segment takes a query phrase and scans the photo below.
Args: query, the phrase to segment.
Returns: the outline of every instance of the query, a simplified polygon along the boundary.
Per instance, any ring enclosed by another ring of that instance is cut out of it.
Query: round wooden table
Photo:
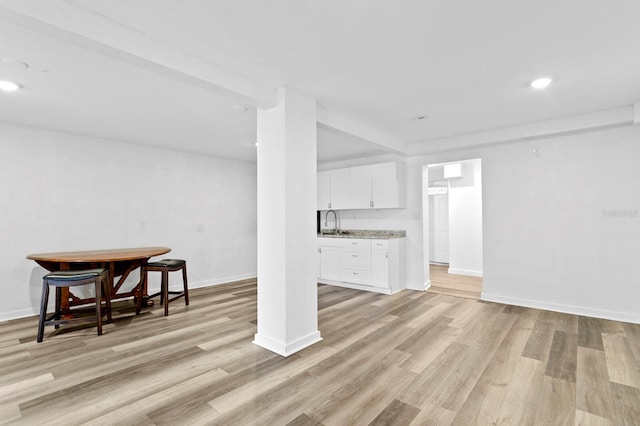
[[[77,270],[101,267],[107,269],[109,273],[109,281],[111,288],[110,294],[112,299],[118,299],[128,297],[147,297],[147,288],[139,289],[139,282],[132,290],[125,292],[118,292],[130,273],[148,262],[149,258],[167,253],[172,249],[165,247],[142,247],[138,248],[115,249],[34,254],[27,255],[27,259],[33,260],[48,271],[69,270]],[[96,299],[81,299],[70,293],[67,288],[63,291],[61,305],[62,309],[68,312],[68,306],[94,303]],[[118,281],[114,281],[116,277],[120,277]]]

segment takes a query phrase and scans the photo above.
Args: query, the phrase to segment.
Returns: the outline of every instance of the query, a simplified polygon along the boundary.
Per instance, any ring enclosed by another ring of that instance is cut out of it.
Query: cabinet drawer
[[[361,266],[370,267],[371,261],[371,256],[370,251],[342,249],[342,255],[341,259],[343,265],[357,265]]]
[[[343,267],[342,270],[342,281],[347,282],[357,283],[358,284],[371,285],[371,272],[370,268]]]
[[[371,248],[374,249],[384,249],[384,250],[388,249],[389,245],[389,241],[387,240],[379,240],[373,239],[375,240],[371,240]]]
[[[371,241],[372,240],[368,239],[343,238],[345,239],[340,239],[341,247],[346,249],[369,250],[371,247]]]

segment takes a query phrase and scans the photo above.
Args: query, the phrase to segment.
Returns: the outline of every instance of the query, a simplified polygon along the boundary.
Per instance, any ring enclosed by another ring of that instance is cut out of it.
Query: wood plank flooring
[[[312,425],[640,425],[640,325],[575,316],[425,292],[404,291],[390,296],[325,285],[319,285],[319,328],[325,340],[285,359],[251,343],[256,327],[256,281],[244,281],[192,291],[188,309],[179,300],[171,304],[168,318],[158,305],[135,318],[131,301],[115,303],[114,323],[105,325],[104,336],[96,336],[94,327],[70,331],[46,329],[44,343],[36,344],[36,317],[0,323],[0,423],[27,425]]]
[[[447,273],[449,266],[444,264],[436,264],[430,263],[430,274],[431,286],[428,291],[432,293],[444,294],[459,297],[476,299],[480,299],[482,288],[482,278],[476,277],[452,274]]]

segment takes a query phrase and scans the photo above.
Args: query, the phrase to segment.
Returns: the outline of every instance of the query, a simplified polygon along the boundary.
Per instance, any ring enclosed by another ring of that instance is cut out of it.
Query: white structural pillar
[[[284,86],[277,90],[277,107],[269,109],[258,109],[257,121],[258,151],[257,155],[258,265],[257,332],[253,343],[284,356],[288,356],[321,340],[317,322],[318,311],[317,306],[316,177],[316,100]]]

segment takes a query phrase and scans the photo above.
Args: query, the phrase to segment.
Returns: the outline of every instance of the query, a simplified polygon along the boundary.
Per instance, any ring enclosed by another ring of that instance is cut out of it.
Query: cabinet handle
[[[321,253],[321,249],[319,246],[318,251],[318,253]]]
[[[356,257],[357,259],[358,255],[357,254],[353,254],[352,257]]]
[[[371,207],[373,208],[375,206],[375,202],[373,201],[371,201]]]
[[[385,256],[385,258],[389,259],[388,258],[388,254],[386,251]]]
[[[351,273],[354,275],[359,275],[359,273],[355,272]]]

